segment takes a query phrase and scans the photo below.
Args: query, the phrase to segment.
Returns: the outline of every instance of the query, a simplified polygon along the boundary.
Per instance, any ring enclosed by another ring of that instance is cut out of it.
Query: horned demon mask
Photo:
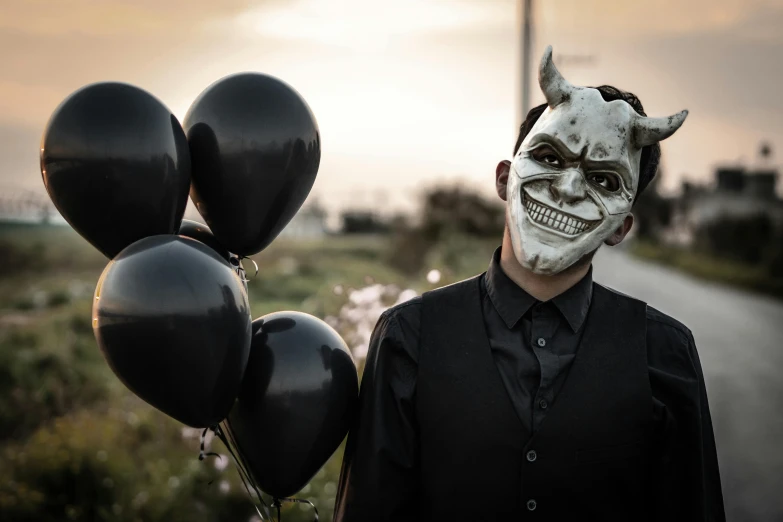
[[[672,135],[681,125],[688,114],[686,110],[665,118],[642,117],[627,103],[621,100],[605,102],[597,89],[574,86],[563,78],[552,61],[552,49],[550,45],[543,56],[539,70],[539,82],[548,106],[524,140],[511,164],[507,188],[507,219],[515,256],[522,265],[536,273],[549,275],[559,273],[599,247],[621,224],[630,211],[638,188],[641,150]]]

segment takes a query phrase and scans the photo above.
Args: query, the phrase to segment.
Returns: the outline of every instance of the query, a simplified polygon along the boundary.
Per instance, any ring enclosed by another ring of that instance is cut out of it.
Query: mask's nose
[[[578,169],[568,169],[555,178],[550,184],[549,190],[555,201],[559,202],[572,203],[583,200],[587,197],[587,189],[585,180],[581,173]]]

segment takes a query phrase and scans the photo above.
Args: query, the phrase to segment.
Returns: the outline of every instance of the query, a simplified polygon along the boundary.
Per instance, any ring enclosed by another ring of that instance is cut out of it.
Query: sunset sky
[[[517,1],[513,0],[112,0],[0,1],[0,189],[27,188],[44,192],[37,160],[40,137],[51,111],[70,93],[88,83],[111,80],[133,83],[159,97],[181,120],[191,102],[210,82],[239,71],[257,71],[275,75],[295,87],[310,104],[321,129],[323,156],[313,193],[332,210],[354,202],[361,207],[410,208],[420,187],[455,178],[491,195],[496,162],[509,157],[516,135],[519,74]],[[553,44],[556,55],[591,55],[592,63],[563,62],[562,72],[572,83],[584,85],[609,83],[638,94],[650,116],[665,116],[687,107],[691,114],[682,129],[663,145],[666,187],[677,187],[682,176],[706,181],[714,164],[755,160],[759,141],[770,141],[779,163],[783,149],[783,0],[673,0],[651,1],[605,0],[540,0],[536,3],[533,63],[537,63],[546,44]],[[543,101],[536,85],[533,103]]]

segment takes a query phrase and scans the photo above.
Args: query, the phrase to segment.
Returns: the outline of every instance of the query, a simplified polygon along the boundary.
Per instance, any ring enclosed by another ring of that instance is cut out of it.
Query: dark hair
[[[641,152],[639,181],[636,198],[643,192],[656,175],[661,155],[660,145],[656,143],[652,145],[643,147]],[[640,116],[646,116],[641,101],[632,93],[623,91],[612,86],[603,85],[595,88],[599,91],[605,101],[621,100],[627,102]],[[542,104],[530,110],[520,128],[520,133],[513,151],[515,156],[524,139],[546,108],[547,104]]]

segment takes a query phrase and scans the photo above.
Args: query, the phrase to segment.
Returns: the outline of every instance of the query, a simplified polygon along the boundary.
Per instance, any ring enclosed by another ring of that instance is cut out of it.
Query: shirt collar
[[[551,300],[560,311],[567,321],[573,332],[577,332],[583,324],[587,316],[591,302],[593,286],[592,281],[592,264],[583,278],[573,286],[561,294],[555,297]]]
[[[500,265],[500,246],[495,251],[485,276],[485,287],[492,303],[508,328],[512,328],[533,305],[539,302],[515,283],[505,274]],[[551,300],[566,320],[574,333],[579,330],[583,324],[588,312],[592,296],[592,265],[585,276],[573,286]]]

